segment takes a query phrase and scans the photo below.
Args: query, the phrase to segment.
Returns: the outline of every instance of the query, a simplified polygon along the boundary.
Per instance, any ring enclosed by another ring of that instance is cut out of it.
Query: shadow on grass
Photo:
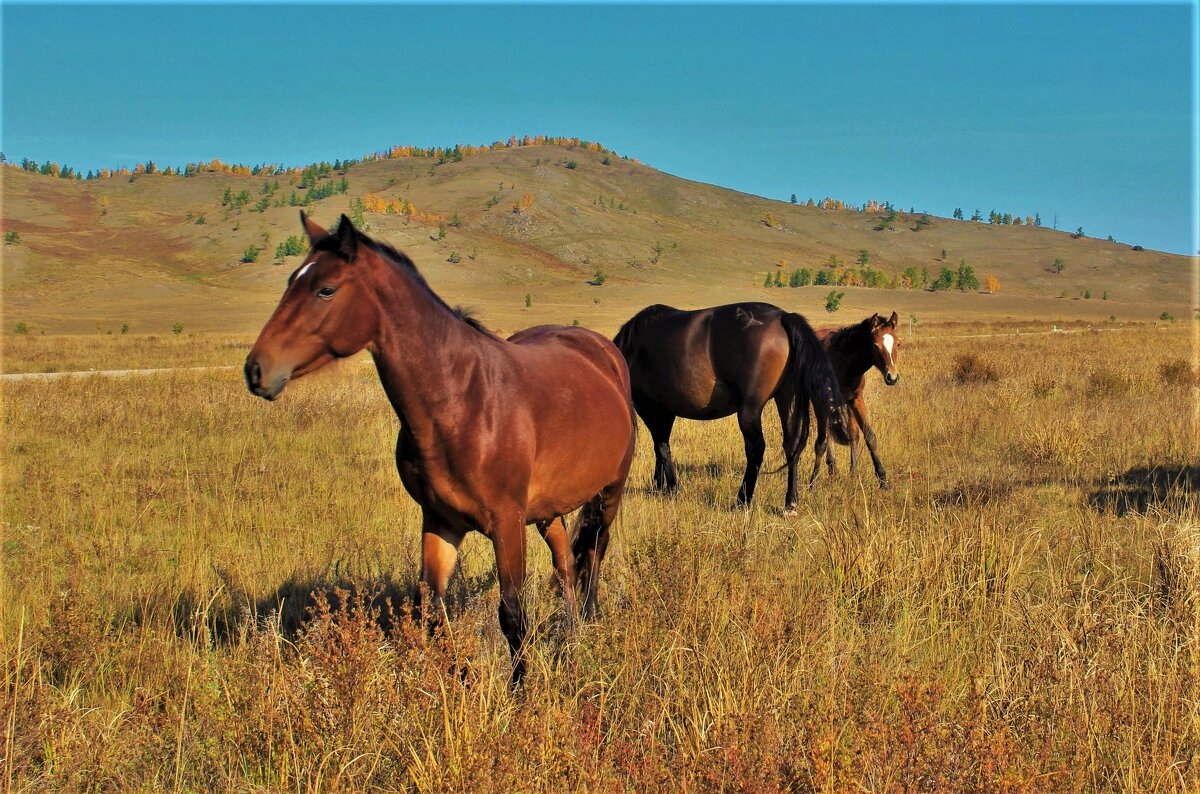
[[[243,591],[223,600],[219,606],[214,603],[217,599],[189,591],[180,594],[175,600],[172,611],[176,632],[181,636],[206,637],[218,646],[235,643],[254,627],[270,626],[288,640],[294,640],[320,609],[339,614],[348,606],[365,607],[384,633],[391,633],[400,621],[410,616],[425,620],[434,617],[423,613],[423,604],[428,604],[427,593],[415,580],[402,581],[385,575],[367,578],[289,577],[268,595],[254,599]],[[496,571],[492,569],[466,580],[461,574],[452,578],[446,599],[446,609],[451,619],[466,610],[471,599],[488,590],[496,583]]]
[[[1120,516],[1130,513],[1144,513],[1153,509],[1195,509],[1200,488],[1200,466],[1169,464],[1164,466],[1136,467],[1112,478],[1089,495],[1088,500],[1094,509],[1104,512],[1113,512]]]

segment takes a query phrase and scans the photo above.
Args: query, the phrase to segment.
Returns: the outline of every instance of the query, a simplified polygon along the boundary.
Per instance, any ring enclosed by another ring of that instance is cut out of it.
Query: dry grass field
[[[880,492],[867,465],[853,478],[839,449],[840,477],[803,494],[798,518],[781,517],[782,475],[765,476],[751,511],[729,509],[744,461],[734,422],[679,423],[674,444],[683,488],[671,499],[647,491],[653,459],[644,431],[602,581],[602,618],[568,631],[551,584],[549,554],[531,533],[531,668],[522,692],[509,694],[509,657],[494,616],[498,600],[490,548],[477,536],[465,544],[449,630],[429,639],[414,609],[420,522],[391,461],[397,422],[369,365],[357,359],[293,387],[274,405],[248,396],[237,370],[4,382],[3,576],[0,581],[4,790],[473,791],[1068,791],[1193,792],[1200,789],[1200,484],[1196,381],[1189,332],[1177,325],[1034,336],[994,324],[995,337],[963,338],[970,328],[934,324],[902,340],[900,386],[886,390],[873,373],[867,397],[894,488]],[[249,336],[39,337],[6,338],[6,371],[238,363]],[[768,468],[778,464],[778,420],[768,411]]]

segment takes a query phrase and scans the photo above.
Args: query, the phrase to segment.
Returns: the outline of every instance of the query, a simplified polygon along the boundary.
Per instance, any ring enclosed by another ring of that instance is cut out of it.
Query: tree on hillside
[[[841,301],[844,296],[844,292],[831,291],[826,297],[825,306],[826,312],[833,313],[839,310]]]
[[[1056,258],[1052,264],[1052,268],[1057,274],[1061,274],[1066,266],[1065,261],[1061,258]]]
[[[794,205],[798,204],[798,200],[797,196],[794,192],[792,195],[791,193],[790,203]]]
[[[857,261],[861,266],[865,267],[868,265],[870,257],[868,249],[859,249],[859,255]]]
[[[977,291],[979,287],[979,279],[974,275],[973,267],[968,264],[965,259],[962,259],[955,275],[955,287],[961,291]]]
[[[994,294],[1000,291],[1001,287],[999,279],[993,274],[988,274],[984,280],[984,288],[989,294]]]
[[[1084,236],[1084,232],[1081,226],[1077,228],[1076,232],[1071,235],[1073,239],[1079,239]]]
[[[963,220],[963,212],[961,208],[956,208],[953,213],[953,218],[959,220]]]
[[[974,222],[978,222],[982,220],[982,216],[980,210],[977,208],[972,216],[970,220]]]
[[[955,277],[955,272],[946,267],[942,267],[938,276],[930,285],[929,289],[933,291],[940,291],[952,289],[954,285]]]

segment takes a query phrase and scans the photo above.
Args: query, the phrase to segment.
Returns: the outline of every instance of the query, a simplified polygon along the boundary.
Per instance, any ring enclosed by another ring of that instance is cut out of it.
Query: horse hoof
[[[880,480],[880,490],[891,490],[891,484],[885,477]]]
[[[784,509],[783,516],[785,518],[794,518],[798,516],[798,512],[796,511],[795,507],[787,507]]]

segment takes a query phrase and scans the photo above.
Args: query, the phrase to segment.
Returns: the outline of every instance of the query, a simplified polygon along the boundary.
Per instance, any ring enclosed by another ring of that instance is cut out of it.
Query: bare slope
[[[505,331],[542,321],[573,322],[612,328],[633,310],[650,302],[701,305],[739,299],[767,299],[807,313],[820,312],[829,287],[765,290],[765,274],[819,267],[833,255],[849,267],[866,248],[871,266],[892,274],[912,265],[936,273],[965,259],[980,278],[993,273],[1002,283],[999,295],[847,288],[842,317],[882,308],[936,318],[1152,319],[1167,311],[1182,320],[1193,306],[1192,260],[1041,228],[998,226],[936,218],[930,227],[913,232],[916,218],[901,212],[890,231],[875,231],[880,214],[797,206],[681,179],[612,155],[548,145],[494,151],[439,165],[429,157],[364,162],[328,178],[350,188],[316,202],[310,211],[330,225],[359,198],[412,202],[418,216],[365,212],[371,232],[408,251],[446,299],[476,306],[488,323]],[[19,231],[20,243],[3,247],[5,332],[19,322],[47,332],[113,330],[128,322],[133,331],[162,332],[181,322],[187,330],[253,330],[265,319],[297,258],[274,262],[275,246],[299,231],[297,208],[286,203],[292,193],[305,194],[290,179],[203,173],[188,178],[154,174],[75,182],[5,168],[2,228]],[[225,190],[250,193],[250,201],[236,210],[221,204]],[[253,264],[240,261],[251,246],[262,248]],[[603,286],[589,285],[598,269],[608,278]],[[512,208],[528,195],[533,204],[518,213]],[[1057,257],[1067,262],[1062,274],[1050,267]],[[251,210],[264,197],[272,205],[259,213]],[[437,240],[438,218],[445,219],[445,237]],[[264,182],[280,187],[264,195]],[[777,225],[763,223],[769,211]]]

